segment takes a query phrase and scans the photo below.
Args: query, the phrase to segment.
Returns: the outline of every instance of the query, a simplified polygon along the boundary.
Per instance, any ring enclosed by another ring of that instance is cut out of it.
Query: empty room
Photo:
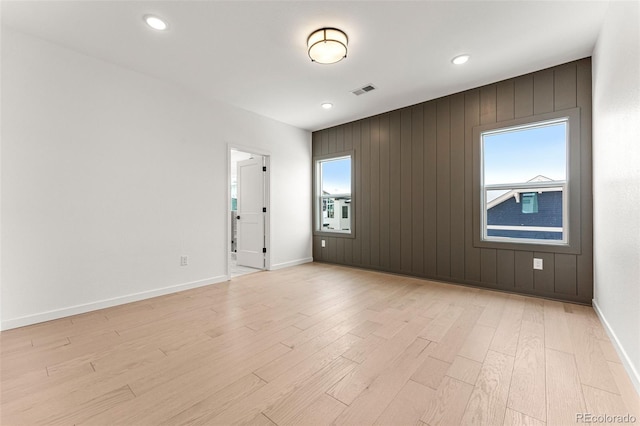
[[[640,419],[640,7],[639,1],[46,1],[8,0],[1,2],[0,75],[0,424],[5,425],[497,425],[637,424]]]

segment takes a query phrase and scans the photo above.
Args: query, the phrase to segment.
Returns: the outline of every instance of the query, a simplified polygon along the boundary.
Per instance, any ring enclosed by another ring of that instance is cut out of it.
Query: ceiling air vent
[[[365,86],[352,91],[353,94],[358,95],[358,96],[374,90],[377,89],[371,84],[369,84]]]

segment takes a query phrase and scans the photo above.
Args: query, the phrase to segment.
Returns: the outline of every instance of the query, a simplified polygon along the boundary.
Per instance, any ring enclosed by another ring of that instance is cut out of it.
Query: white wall
[[[638,2],[612,2],[593,55],[593,180],[594,202],[594,305],[617,342],[618,348],[625,358],[626,366],[640,393],[640,274],[640,29],[640,7]]]
[[[274,268],[311,260],[311,133],[227,105],[210,102],[163,82],[6,28],[2,29],[2,267],[1,310],[4,329],[224,280],[227,272],[227,144],[237,144],[270,152],[272,169],[271,261]],[[189,267],[179,267],[179,255],[189,255]]]

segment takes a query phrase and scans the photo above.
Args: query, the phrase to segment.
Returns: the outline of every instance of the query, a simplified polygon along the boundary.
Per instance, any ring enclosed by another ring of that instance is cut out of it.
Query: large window
[[[315,161],[316,175],[316,232],[329,232],[345,234],[352,234],[352,168],[352,155],[342,155],[340,156],[320,159]]]
[[[568,244],[568,224],[569,210],[568,185],[569,121],[567,117],[505,128],[501,128],[484,131],[480,134],[481,228],[483,241],[498,241],[547,244]]]

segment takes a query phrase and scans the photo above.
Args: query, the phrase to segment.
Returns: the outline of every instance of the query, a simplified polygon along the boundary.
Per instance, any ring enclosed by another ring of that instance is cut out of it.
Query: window
[[[328,232],[352,235],[351,211],[352,201],[352,154],[319,159],[315,161],[316,175],[316,232]]]
[[[527,214],[538,213],[537,193],[523,193],[522,196],[522,213]]]
[[[496,241],[551,244],[568,244],[568,217],[569,210],[568,185],[569,119],[564,117],[556,119],[511,127],[488,130],[480,133],[481,229],[481,237],[483,241]]]

